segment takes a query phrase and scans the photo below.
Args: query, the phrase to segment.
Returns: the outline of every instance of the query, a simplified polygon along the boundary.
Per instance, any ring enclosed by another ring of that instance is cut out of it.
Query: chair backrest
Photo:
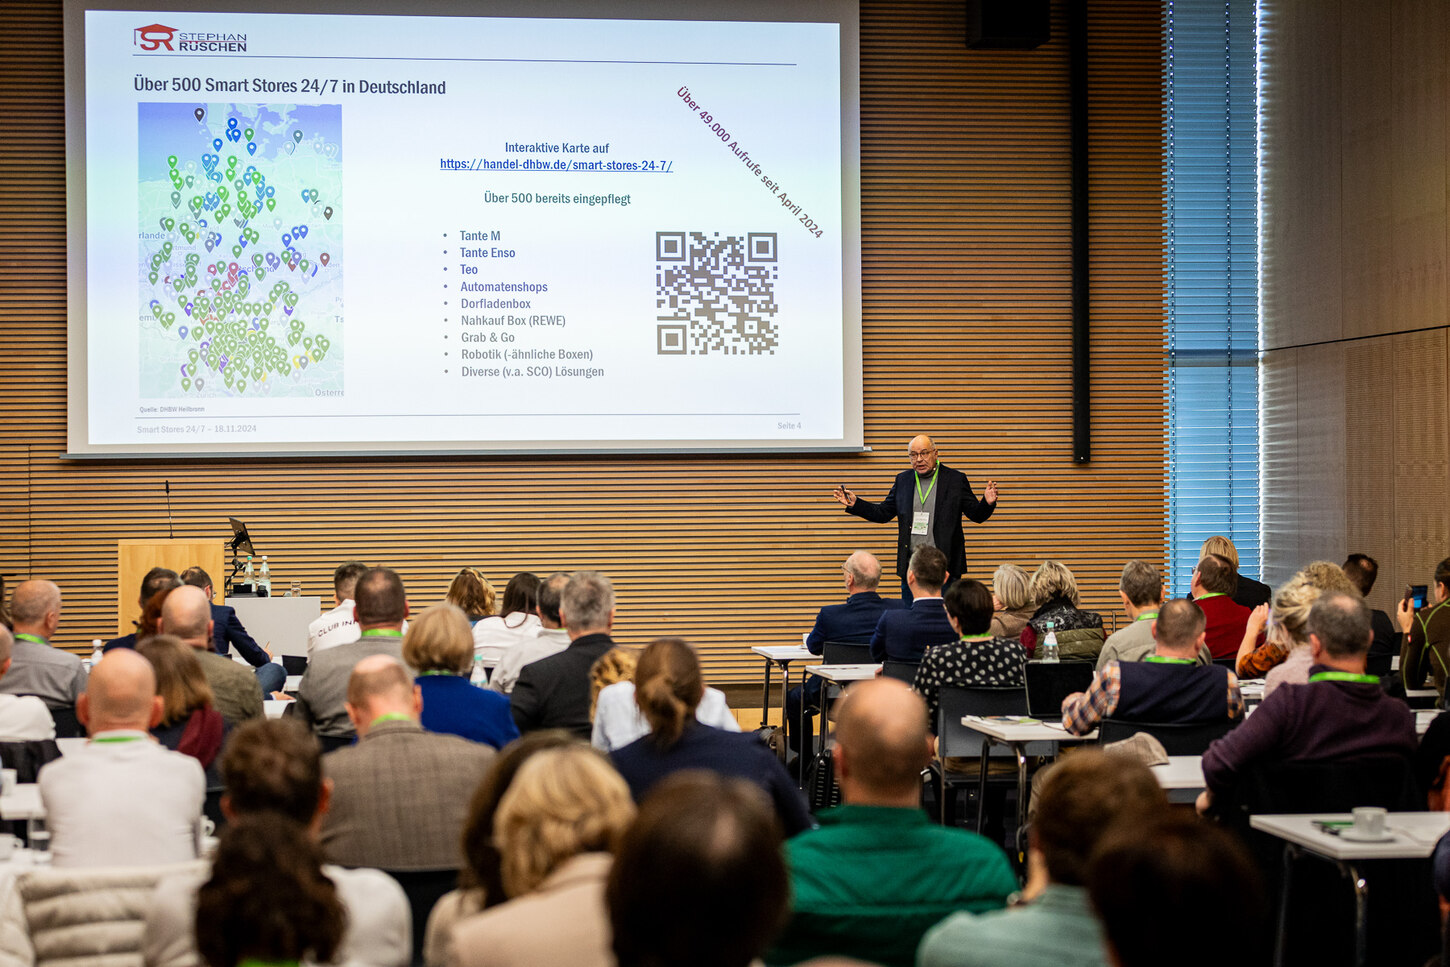
[[[318,734],[317,738],[323,754],[339,749],[347,747],[355,743],[356,735],[344,736]]]
[[[1214,665],[1227,668],[1231,670],[1236,670],[1237,664],[1237,656],[1232,656],[1228,657],[1211,659]]]
[[[872,661],[868,644],[828,641],[823,644],[823,664],[857,664],[868,663]]]
[[[1091,685],[1095,668],[1095,662],[1079,660],[1052,662],[1030,661],[1024,663],[1023,670],[1029,715],[1034,718],[1045,720],[1060,720],[1062,702],[1068,695],[1084,691]]]
[[[383,870],[400,884],[408,900],[412,922],[413,964],[421,964],[428,919],[434,907],[442,896],[457,887],[458,871],[454,869],[437,870],[407,871]]]
[[[1160,741],[1168,755],[1202,755],[1212,742],[1226,734],[1238,724],[1238,720],[1225,719],[1206,723],[1158,723],[1136,722],[1107,718],[1099,724],[1099,742],[1103,744],[1124,740],[1140,732],[1151,734]]]
[[[1368,656],[1366,660],[1366,673],[1380,677],[1388,676],[1391,672],[1395,655],[1386,654]]]
[[[21,783],[33,783],[37,781],[39,771],[47,763],[61,757],[62,753],[55,740],[0,741],[0,765],[17,770],[17,781]]]
[[[939,692],[938,719],[938,757],[975,756],[981,752],[981,735],[964,727],[960,720],[967,715],[1027,715],[1026,689],[1019,687],[968,687],[946,686]]]
[[[1264,763],[1245,770],[1235,796],[1240,807],[1247,813],[1292,813],[1347,812],[1362,806],[1377,806],[1395,811],[1424,811],[1425,800],[1415,778],[1411,761],[1407,757],[1391,755],[1329,761]]]
[[[49,708],[54,723],[57,738],[71,738],[84,737],[86,734],[77,717],[74,707]]]
[[[920,662],[913,662],[890,660],[883,661],[882,673],[883,677],[896,679],[910,685],[914,684],[920,666]]]

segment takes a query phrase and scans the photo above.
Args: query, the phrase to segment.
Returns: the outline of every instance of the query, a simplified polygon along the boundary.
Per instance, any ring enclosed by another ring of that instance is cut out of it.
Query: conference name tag
[[[926,511],[916,511],[914,514],[911,531],[912,535],[925,535],[929,533],[929,524],[930,514]]]

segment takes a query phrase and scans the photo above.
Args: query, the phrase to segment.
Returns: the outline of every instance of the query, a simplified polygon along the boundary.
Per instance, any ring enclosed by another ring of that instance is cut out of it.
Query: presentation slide
[[[835,449],[860,447],[859,200],[854,61],[843,74],[842,23],[108,10],[80,9],[68,101],[71,131],[71,454],[84,455]]]

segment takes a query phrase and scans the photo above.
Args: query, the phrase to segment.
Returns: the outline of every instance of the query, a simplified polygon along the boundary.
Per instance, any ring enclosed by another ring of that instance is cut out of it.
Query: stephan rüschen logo
[[[225,52],[245,53],[247,49],[247,35],[243,33],[209,32],[188,32],[158,23],[133,29],[133,45],[146,52],[160,51],[210,53]]]

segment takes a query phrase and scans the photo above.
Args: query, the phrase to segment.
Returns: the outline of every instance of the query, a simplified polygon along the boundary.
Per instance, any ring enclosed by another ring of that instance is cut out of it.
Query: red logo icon
[[[140,47],[144,51],[155,51],[164,46],[168,51],[173,51],[172,40],[177,29],[159,24],[153,24],[148,26],[137,28],[133,31],[133,44]]]

